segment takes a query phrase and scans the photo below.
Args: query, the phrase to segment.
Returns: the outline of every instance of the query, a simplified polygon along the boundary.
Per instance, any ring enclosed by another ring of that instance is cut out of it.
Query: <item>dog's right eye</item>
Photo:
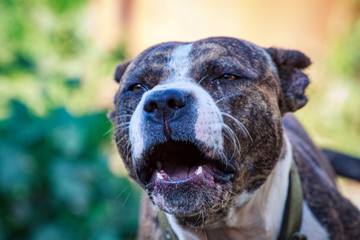
[[[219,79],[219,80],[232,81],[237,79],[239,78],[235,75],[231,74],[223,74]]]
[[[138,83],[136,84],[134,84],[129,87],[129,90],[133,92],[135,92],[144,90],[148,89],[143,85]]]

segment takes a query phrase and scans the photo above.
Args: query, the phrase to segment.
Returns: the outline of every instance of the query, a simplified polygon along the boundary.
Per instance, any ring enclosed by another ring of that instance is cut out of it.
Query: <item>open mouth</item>
[[[186,142],[169,140],[167,142],[155,145],[147,155],[145,160],[146,164],[139,169],[137,173],[142,184],[148,189],[152,189],[159,184],[178,184],[192,182],[192,181],[197,182],[205,181],[208,183],[213,184],[214,182],[225,183],[231,180],[235,173],[235,167],[223,159],[217,157],[213,150],[202,150],[202,148],[190,142]]]

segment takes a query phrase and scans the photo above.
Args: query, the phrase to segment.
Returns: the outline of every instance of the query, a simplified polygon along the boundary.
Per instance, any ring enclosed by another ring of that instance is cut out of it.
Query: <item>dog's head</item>
[[[298,110],[308,101],[303,92],[308,84],[308,78],[300,70],[310,65],[310,60],[300,52],[273,48],[264,49],[245,41],[231,38],[217,37],[190,43],[170,42],[157,45],[148,49],[131,61],[118,65],[115,74],[115,80],[121,84],[115,98],[116,109],[109,114],[115,126],[115,141],[130,176],[138,182],[146,191],[155,205],[160,209],[175,216],[182,222],[193,226],[213,222],[228,214],[228,207],[233,203],[235,196],[245,191],[252,192],[264,183],[283,151],[283,141],[282,117],[286,112]]]

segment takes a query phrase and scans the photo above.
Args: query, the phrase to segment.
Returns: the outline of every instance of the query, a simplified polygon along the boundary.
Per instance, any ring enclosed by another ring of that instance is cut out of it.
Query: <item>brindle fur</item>
[[[223,218],[227,215],[229,207],[233,205],[234,196],[246,191],[253,192],[263,184],[285,150],[283,132],[287,133],[292,144],[302,183],[304,198],[313,213],[327,231],[332,239],[354,239],[360,236],[360,215],[358,210],[348,201],[342,197],[336,188],[332,169],[323,155],[314,145],[294,117],[286,113],[295,111],[305,105],[307,101],[304,91],[309,82],[308,78],[301,70],[310,65],[310,60],[301,52],[274,48],[264,49],[245,41],[224,37],[203,39],[194,43],[190,55],[191,68],[189,76],[210,93],[220,110],[234,116],[244,124],[251,135],[251,139],[230,119],[224,116],[224,122],[233,129],[241,144],[240,155],[236,152],[230,140],[224,139],[225,153],[227,157],[236,153],[235,157],[230,159],[228,163],[236,166],[237,172],[230,185],[222,186],[221,201],[216,203],[213,208],[203,209],[203,216],[183,217],[177,218],[184,227],[203,227],[221,223]],[[114,77],[120,84],[116,102],[116,108],[110,115],[115,125],[115,140],[129,175],[144,188],[136,173],[137,166],[133,166],[132,157],[128,135],[128,123],[133,112],[141,98],[142,92],[129,92],[128,87],[136,83],[144,84],[150,89],[166,80],[174,70],[168,67],[172,51],[178,46],[186,43],[170,42],[157,45],[146,50],[133,60],[119,65]],[[148,197],[145,197],[139,231],[138,239],[156,239],[161,238],[154,208]],[[217,77],[229,72],[238,75],[240,79],[228,82],[219,81]],[[174,197],[191,200],[191,196],[185,191]],[[200,187],[199,191],[211,191]]]

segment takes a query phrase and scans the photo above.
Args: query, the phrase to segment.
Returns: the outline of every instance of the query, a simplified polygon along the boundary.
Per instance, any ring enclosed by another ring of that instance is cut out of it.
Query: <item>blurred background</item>
[[[138,205],[141,200],[141,191],[127,176],[112,140],[112,126],[105,116],[111,107],[117,86],[113,80],[113,72],[117,63],[133,57],[147,47],[160,42],[172,40],[190,41],[211,36],[230,36],[244,39],[265,47],[271,46],[301,50],[312,58],[313,64],[307,71],[312,81],[308,90],[309,102],[297,115],[317,144],[360,157],[360,0],[309,0],[297,1],[275,0],[222,0],[150,0],[0,0],[0,240],[15,239],[69,239],[99,239],[103,240],[135,239],[138,215]],[[339,187],[352,202],[360,207],[360,186],[355,182],[339,177]]]

